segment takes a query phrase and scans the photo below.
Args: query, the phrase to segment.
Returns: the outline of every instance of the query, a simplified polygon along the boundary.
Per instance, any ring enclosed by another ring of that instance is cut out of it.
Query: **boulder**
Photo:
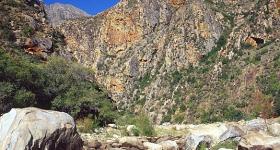
[[[61,112],[44,110],[35,108],[25,108],[23,109],[13,109],[9,112],[3,115],[0,119],[0,149],[17,150],[35,149],[56,150],[60,149],[69,150],[77,150],[82,149],[83,143],[78,133],[77,133],[75,124],[73,118],[69,115],[65,113]]]
[[[229,126],[227,130],[221,135],[219,139],[221,140],[219,141],[224,141],[230,138],[240,137],[244,135],[245,134],[239,127],[235,126]]]
[[[46,38],[38,38],[34,37],[36,38],[27,38],[25,42],[24,47],[25,51],[31,54],[35,54],[43,52],[45,53],[49,53],[52,52],[52,48],[53,44],[51,40],[52,39]]]
[[[163,147],[161,145],[148,142],[144,142],[143,144],[146,149],[149,150],[163,150]]]
[[[251,120],[246,122],[245,129],[248,131],[266,131],[267,129],[267,125],[264,119],[259,118],[257,119]]]
[[[124,147],[134,147],[139,149],[143,149],[143,147],[142,140],[136,137],[123,137],[119,139],[119,143]]]
[[[93,140],[87,143],[87,147],[91,148],[98,149],[102,146],[102,142],[101,144],[98,140]]]
[[[278,123],[274,123],[270,125],[269,128],[269,132],[275,136],[280,136],[280,124]]]
[[[188,129],[189,133],[189,134],[186,138],[186,147],[188,150],[192,150],[197,148],[198,147],[200,143],[205,143],[208,145],[209,145],[221,142],[221,139],[219,138],[223,138],[223,140],[226,140],[226,137],[232,136],[231,133],[229,135],[225,132],[229,132],[228,129],[228,128],[225,124],[221,123],[218,123],[214,124],[201,125],[193,126],[189,126],[190,128]]]
[[[117,125],[115,124],[108,124],[108,127],[112,128],[117,129]]]
[[[169,140],[167,141],[163,141],[158,144],[161,145],[163,150],[178,150],[179,148],[176,142],[174,141]]]
[[[212,142],[212,140],[210,136],[208,135],[190,135],[192,136],[188,136],[186,139],[186,150],[196,150],[198,146],[202,143],[204,143],[208,145],[210,145]]]
[[[249,132],[249,133],[242,137],[242,138],[239,144],[239,149],[252,149],[265,150],[267,149],[280,150],[280,137],[274,137],[266,134],[262,132]]]

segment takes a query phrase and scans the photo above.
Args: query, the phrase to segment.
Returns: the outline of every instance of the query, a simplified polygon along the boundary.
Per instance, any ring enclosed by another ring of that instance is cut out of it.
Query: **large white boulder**
[[[269,132],[275,136],[280,136],[280,123],[274,123],[270,125],[269,126]]]
[[[144,142],[143,144],[146,149],[149,150],[163,150],[163,147],[161,145],[149,142]]]
[[[71,150],[78,150],[82,148],[83,143],[79,135],[76,130],[75,124],[73,118],[69,115],[65,113],[61,112],[45,110],[34,108],[26,108],[22,109],[13,109],[9,112],[3,115],[0,119],[0,150],[18,150],[35,149],[54,150],[58,149]]]
[[[167,140],[168,141],[163,141],[158,144],[161,145],[163,150],[178,150],[179,148],[176,142],[175,141]]]
[[[248,149],[267,149],[280,150],[280,137],[274,137],[267,134],[263,132],[249,132],[249,133],[242,137],[242,139],[239,144],[240,149],[241,148]]]
[[[140,149],[143,149],[143,140],[139,138],[135,137],[123,137],[119,139],[119,143],[124,147],[132,147]]]
[[[211,146],[216,145],[216,144],[231,138],[240,137],[245,134],[242,129],[239,128],[239,127],[232,124],[219,123],[216,123],[212,124],[205,124],[193,126],[190,126],[188,130],[189,133],[186,138],[186,149],[189,150],[194,150],[202,143],[206,144],[209,146]]]

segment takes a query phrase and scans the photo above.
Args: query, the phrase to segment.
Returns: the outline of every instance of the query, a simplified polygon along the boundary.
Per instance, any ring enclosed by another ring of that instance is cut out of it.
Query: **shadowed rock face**
[[[82,141],[79,135],[76,130],[75,124],[73,118],[69,115],[65,113],[60,112],[43,110],[35,108],[27,108],[23,109],[13,109],[8,113],[4,114],[0,119],[0,149],[18,150],[33,149],[50,149],[57,150],[61,149],[70,150],[78,150],[82,149]]]
[[[72,5],[68,4],[54,3],[55,4],[46,5],[45,8],[47,15],[48,18],[50,22],[53,26],[55,26],[65,21],[66,20],[91,16],[84,11],[77,8]]]

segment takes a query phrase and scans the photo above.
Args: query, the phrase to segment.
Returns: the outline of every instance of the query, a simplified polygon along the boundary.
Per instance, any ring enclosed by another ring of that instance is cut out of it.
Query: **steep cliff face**
[[[48,19],[53,26],[55,26],[61,23],[66,20],[91,16],[84,11],[77,8],[72,5],[68,4],[54,3],[55,4],[46,5],[45,8],[47,15]]]
[[[279,55],[277,45],[273,42],[280,34],[279,13],[276,1],[228,0],[222,2],[217,0],[160,0],[156,1],[148,0],[123,0],[111,9],[94,17],[68,21],[57,28],[64,34],[67,45],[67,50],[81,63],[95,70],[98,82],[106,87],[117,104],[121,108],[129,109],[134,112],[139,112],[144,108],[157,123],[161,121],[175,121],[186,120],[191,121],[203,120],[204,115],[218,117],[227,113],[222,110],[231,110],[246,114],[253,104],[253,95],[262,90],[257,85],[256,77],[263,74],[263,67],[272,63],[264,60]],[[257,64],[245,61],[258,54],[262,56],[261,62]],[[260,49],[266,44],[269,45],[270,53],[260,53]],[[246,79],[249,73],[250,83]],[[245,106],[239,107],[243,102]],[[275,72],[280,73],[277,68]]]

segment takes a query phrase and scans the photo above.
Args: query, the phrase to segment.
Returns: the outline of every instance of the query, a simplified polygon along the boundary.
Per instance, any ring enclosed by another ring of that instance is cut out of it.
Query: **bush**
[[[30,37],[34,32],[33,28],[27,25],[25,26],[24,27],[22,31],[22,35],[26,37]]]
[[[173,118],[174,118],[174,122],[177,123],[182,123],[184,121],[185,117],[185,113],[177,113],[179,114],[175,114]]]
[[[150,73],[145,74],[143,77],[141,77],[139,81],[139,85],[140,89],[143,89],[151,83],[151,78],[152,80]]]
[[[93,125],[94,121],[93,119],[89,118],[83,118],[85,119],[81,119],[77,120],[76,125],[77,123],[77,128],[80,132],[85,133],[89,133],[93,131],[94,127]]]
[[[117,120],[117,124],[122,126],[129,125],[135,125],[139,131],[140,134],[138,135],[147,136],[154,136],[155,134],[155,130],[152,123],[149,119],[148,116],[142,113],[138,115],[127,114],[122,117],[121,117]]]
[[[161,120],[162,123],[169,122],[171,121],[172,117],[170,113],[169,113],[165,115],[164,114],[162,121]]]
[[[225,109],[223,111],[223,116],[225,120],[232,121],[238,121],[242,119],[243,117],[243,113],[239,110],[237,110],[235,106],[231,105],[229,106]]]
[[[216,113],[218,112],[216,112],[212,109],[207,111],[206,112],[204,109],[200,115],[200,121],[203,123],[210,123],[217,122],[221,120],[221,119]]]
[[[273,97],[274,101],[274,112],[278,115],[280,115],[280,80],[276,72],[274,71],[272,71],[268,74],[270,75],[263,75],[258,77],[257,80],[259,86],[262,90],[263,93],[267,95],[271,95]]]
[[[10,110],[8,109],[11,109],[11,104],[12,106],[11,100],[13,96],[13,93],[15,89],[14,85],[8,82],[0,82],[0,114],[4,113]]]
[[[176,71],[172,73],[172,85],[175,85],[179,83],[179,82],[182,78],[182,74],[178,71],[176,69]]]
[[[226,140],[228,141],[225,141],[216,145],[217,146],[212,147],[213,150],[219,150],[220,148],[235,149],[237,148],[238,144],[238,142],[230,140]]]
[[[96,121],[96,124],[102,126],[108,123],[112,123],[114,120],[117,114],[109,97],[106,91],[104,90],[95,83],[92,78],[94,75],[92,71],[72,62],[67,61],[60,57],[50,57],[47,63],[42,63],[34,62],[23,54],[9,54],[0,49],[0,77],[1,75],[0,84],[1,82],[0,89],[0,113],[6,112],[13,107],[24,107],[35,106],[40,108],[57,110],[67,112],[77,119],[79,118],[90,117]]]
[[[13,103],[15,107],[19,107],[21,108],[30,106],[34,106],[36,104],[35,99],[35,94],[30,91],[28,91],[24,89],[19,89],[21,90],[16,91],[14,98],[14,103]]]

